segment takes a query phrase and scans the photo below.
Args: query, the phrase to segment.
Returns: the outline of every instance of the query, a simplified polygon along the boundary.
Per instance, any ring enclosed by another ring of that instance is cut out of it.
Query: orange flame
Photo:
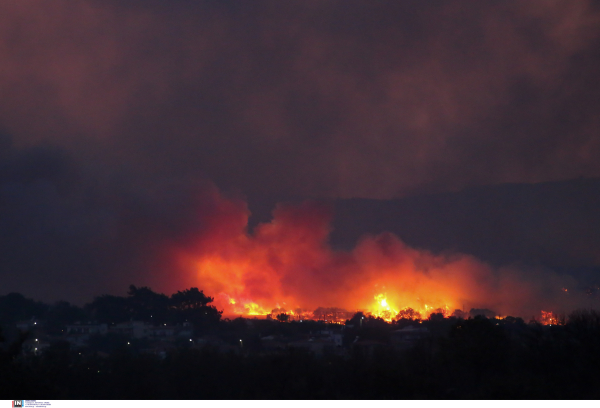
[[[541,316],[540,323],[544,325],[564,325],[564,321],[565,319],[563,317],[559,316],[551,311],[546,311],[542,310],[541,312]]]
[[[273,213],[273,222],[258,225],[251,236],[246,230],[248,215],[245,205],[218,198],[215,207],[224,209],[210,221],[207,230],[197,241],[192,249],[178,251],[178,260],[192,278],[188,283],[215,297],[214,305],[227,316],[265,316],[283,306],[292,320],[312,317],[327,320],[339,320],[358,311],[389,321],[402,318],[428,319],[434,312],[447,316],[466,303],[476,308],[487,308],[503,315],[532,315],[534,310],[521,308],[522,305],[531,305],[533,296],[541,298],[542,289],[521,279],[518,271],[507,269],[501,273],[472,257],[464,254],[438,255],[409,247],[393,234],[386,233],[376,236],[365,236],[352,251],[332,250],[327,243],[330,227],[331,214],[326,207],[310,203],[294,206],[278,205]],[[316,316],[311,312],[323,307]]]

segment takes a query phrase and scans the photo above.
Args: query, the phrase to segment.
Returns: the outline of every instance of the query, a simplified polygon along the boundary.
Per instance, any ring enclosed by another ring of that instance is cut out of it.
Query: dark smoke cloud
[[[422,191],[457,189],[468,185],[504,182],[532,182],[600,175],[598,139],[600,12],[592,1],[488,2],[226,2],[56,1],[40,3],[21,0],[2,2],[0,54],[2,61],[0,120],[21,145],[49,139],[100,163],[128,162],[147,174],[205,176],[226,188],[237,188],[251,194],[265,194],[387,198]]]
[[[232,230],[218,225],[245,225],[245,197],[256,204],[287,196],[392,198],[425,192],[456,190],[472,185],[560,180],[581,176],[600,176],[599,108],[600,10],[594,1],[482,2],[289,1],[285,2],[184,1],[8,0],[0,4],[0,127],[9,137],[0,138],[0,223],[2,292],[29,287],[31,296],[88,300],[91,294],[121,290],[127,283],[168,285],[176,290],[188,282],[173,270],[171,253],[213,232]]]
[[[9,137],[1,137],[2,152],[0,159],[0,292],[25,291],[27,295],[46,300],[55,300],[60,297],[77,302],[89,301],[95,294],[123,292],[129,283],[137,282],[172,290],[190,285],[190,281],[179,273],[173,261],[173,251],[187,246],[202,234],[211,234],[216,239],[224,239],[218,232],[230,230],[237,216],[245,222],[247,210],[244,202],[232,196],[226,200],[211,182],[177,180],[164,178],[149,184],[138,180],[117,178],[112,175],[100,177],[88,171],[68,153],[56,146],[48,145],[20,149],[13,147]]]

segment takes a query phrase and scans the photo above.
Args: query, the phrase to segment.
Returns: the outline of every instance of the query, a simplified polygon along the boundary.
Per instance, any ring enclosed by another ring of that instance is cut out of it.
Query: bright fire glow
[[[561,325],[565,323],[564,318],[559,316],[551,311],[543,311],[542,309],[541,314],[541,318],[540,323],[546,325]]]
[[[500,272],[470,256],[456,253],[439,255],[409,247],[392,233],[363,237],[352,251],[333,250],[328,243],[331,215],[326,207],[310,203],[294,206],[278,206],[273,213],[273,221],[258,225],[251,235],[247,231],[248,214],[244,203],[230,201],[216,195],[214,206],[215,210],[194,246],[178,251],[178,258],[183,268],[189,272],[188,284],[199,287],[215,298],[213,303],[226,317],[245,316],[275,316],[285,313],[290,320],[311,318],[328,321],[342,321],[359,311],[388,321],[402,319],[427,319],[433,314],[466,317],[470,308],[483,309],[504,315],[520,316],[538,314],[541,308],[532,309],[532,298],[547,299],[547,285],[523,281],[519,271],[507,269]],[[558,284],[555,290],[562,295],[563,284]]]

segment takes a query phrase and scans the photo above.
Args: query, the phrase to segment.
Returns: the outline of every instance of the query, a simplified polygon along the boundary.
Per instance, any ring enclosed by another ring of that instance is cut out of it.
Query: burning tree
[[[556,314],[551,311],[545,311],[541,310],[541,316],[540,323],[544,325],[564,325],[565,323],[565,319],[564,315],[560,315]]]
[[[328,308],[318,307],[313,313],[313,319],[334,322],[344,322],[348,319],[352,318],[353,313],[343,309],[335,307]]]
[[[421,320],[421,314],[413,309],[411,308],[404,308],[406,309],[402,309],[396,316],[395,319],[398,320],[404,319],[411,320]]]

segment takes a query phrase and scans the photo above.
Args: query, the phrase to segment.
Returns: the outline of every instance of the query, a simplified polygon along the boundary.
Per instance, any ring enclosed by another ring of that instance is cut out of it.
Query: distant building
[[[120,323],[110,328],[110,332],[122,334],[128,337],[139,339],[150,335],[152,326],[147,324],[142,321],[131,321],[127,322]]]
[[[29,354],[38,355],[42,354],[44,350],[50,346],[49,343],[45,342],[38,338],[33,339],[29,339],[24,342],[22,348],[22,352],[25,354]]]
[[[43,326],[43,322],[40,321],[34,317],[33,319],[20,321],[16,323],[16,326],[19,330],[24,331],[29,331],[39,329]]]
[[[153,338],[170,338],[174,337],[176,329],[174,326],[168,325],[163,325],[161,326],[149,326],[145,328],[145,332],[146,336]]]
[[[67,335],[80,334],[78,335],[105,334],[109,331],[108,330],[107,324],[94,324],[90,323],[86,324],[81,324],[77,323],[79,324],[67,325],[66,328]]]
[[[82,347],[86,345],[92,335],[103,335],[107,333],[108,329],[107,324],[98,324],[89,322],[91,323],[85,324],[81,324],[79,323],[71,325],[67,325],[65,334],[64,339],[73,345],[80,347]]]

